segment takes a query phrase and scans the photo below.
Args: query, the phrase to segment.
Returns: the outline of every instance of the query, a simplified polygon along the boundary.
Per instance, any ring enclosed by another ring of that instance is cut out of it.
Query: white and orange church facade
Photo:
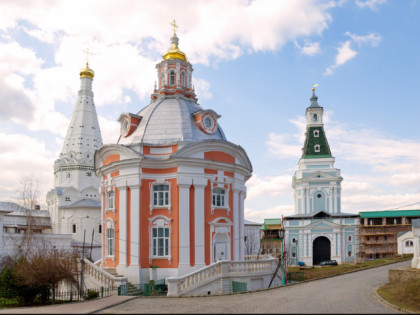
[[[181,276],[220,260],[238,261],[244,259],[244,200],[246,196],[245,182],[252,176],[252,166],[244,148],[227,141],[218,121],[220,117],[215,111],[203,109],[198,103],[191,81],[192,67],[185,55],[178,47],[178,39],[174,31],[170,49],[163,56],[163,61],[157,64],[158,84],[151,97],[151,103],[136,114],[122,113],[118,120],[121,124],[121,134],[117,144],[104,145],[95,153],[95,167],[97,176],[101,178],[103,226],[104,226],[102,268],[115,268],[118,274],[126,276],[133,283],[149,281],[149,268],[154,267],[158,279],[174,276]]]

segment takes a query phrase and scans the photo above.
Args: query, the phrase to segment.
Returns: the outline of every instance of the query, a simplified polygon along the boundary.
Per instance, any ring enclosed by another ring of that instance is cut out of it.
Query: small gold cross
[[[88,59],[89,55],[93,55],[94,54],[90,52],[88,47],[87,49],[83,50],[86,54],[86,63],[88,63]]]
[[[169,24],[172,25],[174,33],[175,35],[176,33],[176,29],[178,28],[178,24],[177,26],[176,23],[175,18],[172,23]]]

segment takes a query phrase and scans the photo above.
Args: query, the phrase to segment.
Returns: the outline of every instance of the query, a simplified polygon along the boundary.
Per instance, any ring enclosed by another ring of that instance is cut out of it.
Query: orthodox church
[[[94,73],[87,64],[80,72],[81,87],[78,93],[78,97],[66,135],[62,151],[54,164],[54,188],[47,193],[46,201],[48,210],[50,214],[53,233],[64,234],[71,234],[74,240],[73,247],[81,246],[83,241],[89,244],[93,244],[96,249],[92,255],[95,260],[101,258],[100,245],[102,241],[101,208],[101,198],[99,193],[100,179],[95,175],[94,162],[94,154],[102,145],[102,139],[94,102],[94,95],[92,91],[92,84]]]
[[[306,110],[306,118],[307,124],[303,152],[298,164],[298,169],[292,179],[292,186],[294,190],[295,214],[284,218],[285,240],[289,264],[295,265],[299,262],[303,262],[307,265],[315,265],[324,260],[335,260],[339,263],[354,261],[358,253],[357,245],[359,218],[357,214],[341,213],[341,183],[343,179],[340,174],[340,170],[334,167],[335,159],[332,155],[324,129],[323,118],[323,108],[317,102],[318,98],[315,94],[314,87],[310,105]]]
[[[96,173],[101,182],[102,211],[104,223],[102,268],[115,269],[118,274],[125,276],[134,283],[149,281],[149,268],[154,267],[158,279],[174,276],[181,276],[220,260],[244,260],[244,200],[246,196],[245,183],[252,175],[252,166],[244,148],[227,140],[219,122],[221,116],[212,109],[205,109],[199,105],[192,83],[192,66],[177,44],[179,40],[174,29],[170,49],[162,55],[162,61],[156,65],[158,79],[151,97],[151,103],[136,113],[123,112],[118,119],[121,125],[119,141],[115,144],[104,145],[95,154]]]

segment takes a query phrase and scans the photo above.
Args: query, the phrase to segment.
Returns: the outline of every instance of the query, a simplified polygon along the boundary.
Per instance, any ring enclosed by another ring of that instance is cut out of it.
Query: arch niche
[[[330,260],[331,258],[331,244],[330,240],[326,237],[324,236],[320,236],[315,239],[313,243],[313,265],[317,265],[321,262],[325,260]]]

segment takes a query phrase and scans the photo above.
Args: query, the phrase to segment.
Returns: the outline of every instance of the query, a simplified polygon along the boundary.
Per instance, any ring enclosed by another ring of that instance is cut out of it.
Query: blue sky
[[[337,167],[343,172],[342,211],[354,213],[361,211],[420,207],[420,138],[417,126],[420,115],[420,61],[420,0],[335,0],[175,1],[91,1],[0,1],[0,159],[2,163],[2,175],[0,179],[0,200],[14,200],[21,176],[32,176],[38,179],[42,193],[41,202],[45,203],[45,194],[53,186],[53,163],[60,153],[79,87],[79,71],[86,59],[84,51],[87,47],[94,53],[89,58],[90,67],[96,72],[93,88],[104,143],[115,143],[120,132],[116,120],[122,111],[137,112],[148,104],[156,77],[155,65],[169,46],[171,31],[170,20],[177,19],[180,46],[194,66],[193,79],[200,105],[223,115],[219,121],[229,141],[241,145],[247,152],[253,165],[253,176],[247,183],[248,191],[245,207],[245,218],[257,222],[294,213],[293,192],[291,182],[299,160],[305,132],[304,112],[309,105],[312,84],[317,84],[318,103],[324,107],[326,132]]]

